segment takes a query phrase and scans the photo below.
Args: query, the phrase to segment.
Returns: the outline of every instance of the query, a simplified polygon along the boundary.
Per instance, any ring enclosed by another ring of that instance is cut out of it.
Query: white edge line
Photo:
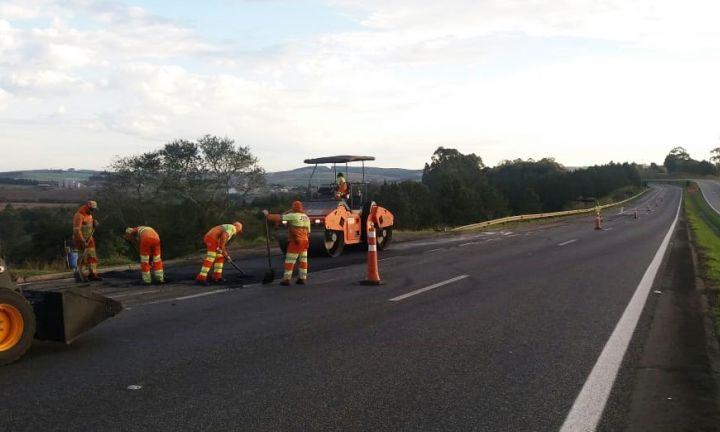
[[[459,247],[463,247],[471,245],[480,244],[480,242],[474,241],[473,242],[469,242],[460,244]]]
[[[564,242],[558,244],[557,246],[561,247],[573,243],[577,241],[577,239],[574,239]]]
[[[682,202],[682,194],[676,216],[654,257],[643,276],[631,299],[607,342],[575,401],[559,432],[594,431],[600,421],[626,351],[629,345],[650,291],[658,272],[678,220]]]
[[[413,291],[407,293],[393,298],[388,301],[396,302],[421,293],[449,284],[469,277],[469,275],[461,275],[426,287]]]

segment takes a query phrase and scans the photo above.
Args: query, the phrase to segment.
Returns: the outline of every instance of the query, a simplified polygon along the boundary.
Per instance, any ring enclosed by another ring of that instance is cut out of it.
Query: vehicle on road
[[[307,196],[303,203],[305,211],[311,222],[310,246],[309,251],[310,255],[335,257],[341,255],[345,247],[351,245],[366,244],[368,222],[372,222],[377,235],[377,249],[384,250],[391,244],[394,216],[390,211],[367,199],[367,183],[365,175],[365,161],[376,160],[371,156],[360,156],[342,155],[303,160],[305,164],[315,165],[308,181]],[[337,184],[313,184],[313,180],[319,164],[332,164],[334,179],[338,172],[337,164],[345,164],[344,174],[347,178],[348,188],[348,199],[337,199],[335,195]],[[348,163],[360,162],[362,166],[362,175],[360,180],[349,177]],[[279,229],[277,233],[280,248],[285,253],[288,242],[287,230]]]
[[[33,338],[61,342],[69,344],[82,333],[94,327],[102,321],[119,313],[122,309],[122,303],[93,292],[88,288],[80,287],[45,291],[33,290],[22,290],[12,281],[4,261],[0,258],[0,366],[14,362],[24,355],[31,345]]]

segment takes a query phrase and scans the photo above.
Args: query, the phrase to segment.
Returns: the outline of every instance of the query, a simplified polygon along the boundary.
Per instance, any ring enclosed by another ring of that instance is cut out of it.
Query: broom
[[[267,255],[268,263],[268,268],[265,273],[263,279],[262,284],[267,284],[272,283],[275,278],[275,273],[271,263],[270,247],[269,238],[269,230],[267,218],[265,218],[266,238]]]

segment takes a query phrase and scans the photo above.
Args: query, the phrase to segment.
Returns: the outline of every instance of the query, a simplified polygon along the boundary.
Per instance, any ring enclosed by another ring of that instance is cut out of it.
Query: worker
[[[335,198],[338,200],[346,199],[349,197],[348,186],[346,181],[342,172],[337,174],[337,186],[335,194]]]
[[[277,225],[283,222],[287,223],[289,233],[287,251],[284,264],[284,273],[280,285],[289,286],[296,261],[299,261],[298,268],[299,266],[297,284],[306,284],[307,280],[308,268],[307,252],[309,245],[310,223],[308,216],[304,213],[303,204],[299,201],[294,201],[291,209],[283,214],[269,214],[268,210],[263,210],[263,213],[269,221],[273,222]]]
[[[143,285],[149,285],[154,282],[161,285],[165,282],[163,266],[161,255],[161,244],[159,235],[153,228],[146,226],[139,226],[132,228],[128,227],[125,231],[125,238],[129,241],[133,241],[137,242],[140,259],[140,265]],[[152,258],[152,276],[150,261]]]
[[[75,280],[79,282],[86,280],[93,281],[101,281],[102,279],[98,273],[97,268],[97,255],[94,234],[95,229],[99,224],[97,220],[94,220],[93,215],[98,208],[97,201],[90,200],[78,209],[73,218],[73,237],[75,249],[80,257],[76,268],[74,272]]]
[[[204,241],[207,249],[207,253],[202,265],[200,272],[196,278],[196,282],[201,285],[208,285],[207,275],[214,264],[212,281],[216,283],[224,283],[225,281],[222,276],[222,273],[225,260],[230,260],[226,247],[231,238],[236,235],[242,233],[243,225],[238,221],[231,224],[223,224],[214,227],[205,234]]]

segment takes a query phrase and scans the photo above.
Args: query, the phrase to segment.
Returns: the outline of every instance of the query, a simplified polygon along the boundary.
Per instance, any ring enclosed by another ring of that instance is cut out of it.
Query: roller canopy
[[[310,159],[305,159],[303,163],[310,164],[337,163],[345,163],[363,161],[371,161],[376,159],[372,156],[363,156],[341,155],[338,156],[332,156]]]

